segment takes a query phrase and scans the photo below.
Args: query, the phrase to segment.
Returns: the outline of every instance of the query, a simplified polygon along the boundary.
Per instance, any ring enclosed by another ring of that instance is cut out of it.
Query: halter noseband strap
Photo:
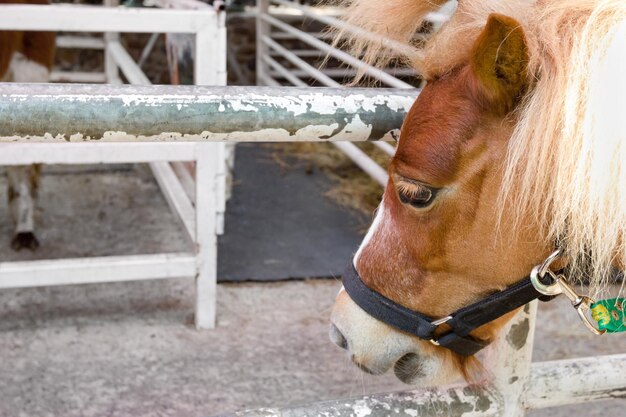
[[[494,293],[479,301],[456,311],[444,318],[438,320],[407,308],[385,297],[381,294],[367,287],[360,277],[352,262],[343,275],[343,284],[346,291],[354,302],[372,317],[400,330],[453,351],[463,356],[473,355],[490,343],[478,340],[469,335],[471,331],[504,315],[538,298],[544,299],[543,295],[534,288],[529,276],[502,291]],[[436,329],[444,323],[450,327],[449,331],[436,338],[435,334]]]

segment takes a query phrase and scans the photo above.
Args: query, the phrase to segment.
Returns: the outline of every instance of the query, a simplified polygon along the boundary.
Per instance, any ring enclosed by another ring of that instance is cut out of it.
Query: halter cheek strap
[[[487,346],[489,342],[479,340],[469,335],[471,331],[504,315],[520,307],[537,298],[546,299],[541,293],[537,291],[528,277],[502,291],[494,293],[475,303],[455,311],[445,318],[437,320],[421,313],[407,308],[389,299],[366,286],[351,262],[343,276],[343,282],[344,288],[353,301],[369,315],[395,328],[448,349],[462,356],[471,356]],[[445,322],[451,329],[438,337],[434,336],[436,329]]]

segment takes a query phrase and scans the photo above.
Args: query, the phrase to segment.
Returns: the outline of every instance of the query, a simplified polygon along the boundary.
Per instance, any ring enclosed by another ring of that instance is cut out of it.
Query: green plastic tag
[[[601,330],[605,330],[610,333],[614,333],[626,331],[626,298],[611,298],[613,299],[600,300],[591,305],[592,318],[598,322],[598,328]]]

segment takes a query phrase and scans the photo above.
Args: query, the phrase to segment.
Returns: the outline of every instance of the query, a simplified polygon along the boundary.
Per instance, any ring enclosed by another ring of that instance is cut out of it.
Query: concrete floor
[[[191,326],[193,310],[193,281],[188,278],[160,281],[4,290],[0,291],[0,417],[45,416],[207,416],[238,409],[295,404],[409,388],[390,375],[374,377],[362,373],[350,364],[342,352],[327,340],[327,322],[334,297],[340,284],[335,280],[300,281],[256,284],[223,284],[218,286],[218,328],[210,331],[197,331]],[[120,250],[138,252],[178,246],[176,225],[150,178],[132,171],[102,172],[89,180],[89,194],[75,192],[49,200],[43,213],[61,213],[69,207],[69,201],[90,200],[89,204],[73,204],[75,215],[50,218],[45,227],[61,231],[42,240],[45,246],[38,255],[62,250],[55,240],[74,243],[74,250],[83,254],[116,253]],[[541,306],[534,360],[546,360],[626,351],[624,336],[595,337],[584,330],[564,299]],[[617,417],[626,415],[624,400],[532,412],[530,416]],[[123,226],[130,229],[146,227],[159,238],[140,245],[120,238],[135,231],[122,231]],[[83,234],[70,233],[79,219],[87,219],[99,220],[100,236],[91,237],[93,229],[86,228]],[[48,176],[43,186],[52,190],[56,181],[64,181],[72,188],[84,180],[80,175]],[[8,238],[0,246],[0,259],[8,259]],[[133,222],[120,223],[119,218],[128,214],[131,207]],[[93,211],[93,204],[103,204],[104,216]]]

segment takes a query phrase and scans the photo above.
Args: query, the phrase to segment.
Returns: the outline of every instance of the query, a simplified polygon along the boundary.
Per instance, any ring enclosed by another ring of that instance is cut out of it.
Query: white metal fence
[[[189,160],[196,160],[195,216],[180,216],[195,244],[196,252],[191,254],[167,254],[21,263],[0,263],[0,287],[27,286],[165,278],[189,275],[197,275],[198,325],[213,325],[215,311],[202,306],[214,306],[217,215],[221,207],[219,162],[223,160],[218,151],[206,151],[212,142],[257,141],[355,141],[390,138],[397,131],[417,92],[413,90],[379,90],[354,89],[182,87],[110,85],[103,86],[0,84],[0,162],[13,164],[39,162],[69,163]],[[526,410],[596,400],[626,397],[626,354],[536,363],[531,362],[536,304],[532,302],[509,323],[489,352],[490,378],[482,384],[471,386],[437,387],[287,408],[278,408],[238,412],[236,416],[412,416],[523,416]],[[0,13],[0,28],[20,30],[80,30],[111,32],[164,31],[196,33],[196,50],[215,50],[214,38],[220,39],[220,19],[217,13],[190,14],[183,11],[136,10],[100,9],[95,14],[87,8],[59,7],[42,11],[29,6],[15,6]],[[147,84],[114,42],[107,49],[113,61],[129,80]],[[196,74],[207,84],[220,82],[219,70],[207,71],[212,65],[208,54],[197,57]],[[162,181],[161,186],[174,204],[187,196],[179,183]],[[98,152],[84,152],[79,150],[90,137],[99,140],[88,142]],[[140,142],[162,145],[147,153]],[[50,152],[42,153],[43,145],[32,146],[32,142],[43,142]],[[190,213],[188,206],[176,208],[179,213]],[[137,25],[136,13],[142,13],[141,28]]]
[[[30,146],[23,143],[0,146],[0,165],[13,165],[37,163],[56,164],[118,163],[144,162],[148,163],[167,201],[183,227],[193,249],[188,253],[168,253],[132,256],[116,256],[19,262],[0,262],[0,288],[21,287],[184,277],[196,276],[196,327],[211,328],[215,324],[216,236],[223,231],[226,194],[227,161],[232,159],[232,147],[225,144],[195,143],[127,143],[113,144],[90,142],[77,145],[62,144]],[[185,33],[193,36],[196,50],[194,65],[195,83],[205,85],[226,85],[226,71],[224,14],[202,3],[187,1],[199,5],[197,10],[169,10],[59,5],[48,6],[0,5],[0,30],[41,30],[75,32],[104,32],[103,39],[70,35],[61,36],[58,40],[59,47],[102,49],[105,55],[105,73],[56,72],[52,74],[53,80],[122,84],[120,73],[132,84],[146,85],[151,83],[120,41],[119,33]],[[194,161],[197,181],[193,181],[189,172],[183,163]],[[51,123],[47,112],[39,119],[44,123]],[[173,8],[179,0],[171,0],[166,4]],[[24,118],[32,125],[33,114]],[[116,0],[106,2],[114,7]],[[215,176],[209,173],[217,169]],[[120,130],[111,126],[113,132]],[[217,192],[207,192],[216,188]]]
[[[417,94],[416,90],[231,87],[85,86],[4,84],[0,91],[0,142],[6,142],[2,148],[29,146],[28,141],[48,142],[52,146],[70,148],[80,145],[63,141],[70,135],[76,140],[85,140],[89,136],[101,139],[103,146],[118,147],[110,141],[176,142],[181,140],[201,142],[242,141],[359,141],[384,138],[396,132]],[[231,414],[238,417],[351,416],[477,416],[520,417],[528,410],[591,401],[626,397],[626,354],[571,359],[538,363],[531,363],[536,307],[536,301],[525,307],[506,327],[487,353],[490,357],[485,361],[491,376],[482,384],[432,388],[311,404],[305,406],[245,411]],[[199,251],[215,251],[215,223],[213,215],[196,224],[196,230],[205,237],[198,241]],[[198,162],[197,175],[216,180],[218,173],[216,169],[217,155],[204,153]],[[93,264],[82,271],[97,281],[112,280],[106,275],[111,271],[116,272],[122,266]],[[193,266],[188,257],[162,259],[162,269],[190,271]],[[197,188],[196,204],[208,207],[208,212],[217,210],[216,193]],[[28,272],[12,269],[12,279],[31,279],[34,285],[44,285],[42,270]],[[0,263],[0,283],[5,283],[12,268]],[[129,259],[122,272],[128,278],[133,269]],[[134,118],[127,118],[122,109],[131,107]],[[123,131],[125,135],[109,135],[111,129]],[[48,115],[46,121],[37,122],[43,114]],[[205,282],[200,285],[214,286],[214,282]]]

